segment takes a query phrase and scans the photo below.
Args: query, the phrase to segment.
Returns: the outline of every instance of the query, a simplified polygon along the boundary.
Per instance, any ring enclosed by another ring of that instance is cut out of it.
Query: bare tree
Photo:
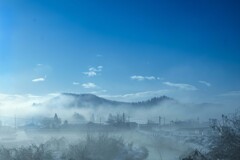
[[[233,114],[228,116],[224,115],[222,115],[222,119],[216,123],[212,126],[215,132],[211,139],[210,150],[211,151],[207,154],[209,155],[211,159],[231,160],[235,160],[240,159],[240,112],[238,111]]]

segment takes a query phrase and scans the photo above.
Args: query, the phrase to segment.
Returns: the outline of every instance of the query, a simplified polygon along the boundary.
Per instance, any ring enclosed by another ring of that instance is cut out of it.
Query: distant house
[[[135,122],[130,122],[126,120],[126,116],[124,112],[121,116],[121,114],[114,115],[110,114],[109,115],[107,122],[110,126],[115,127],[121,129],[133,129],[138,127],[138,124]]]
[[[139,128],[145,130],[151,130],[151,129],[160,127],[160,123],[156,122],[152,120],[148,120],[146,124],[139,124]]]

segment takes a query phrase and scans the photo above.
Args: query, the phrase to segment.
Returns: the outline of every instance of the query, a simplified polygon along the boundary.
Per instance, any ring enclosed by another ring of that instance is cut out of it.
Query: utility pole
[[[159,126],[161,126],[161,116],[159,116]]]
[[[16,115],[16,113],[14,117],[14,121],[15,131],[17,128]]]
[[[125,113],[123,113],[122,118],[123,123],[125,123],[126,119],[125,121]]]

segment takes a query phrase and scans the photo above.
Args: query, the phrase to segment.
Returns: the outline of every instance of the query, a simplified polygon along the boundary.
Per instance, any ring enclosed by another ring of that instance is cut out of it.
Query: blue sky
[[[105,0],[101,1],[93,0],[89,1],[79,0],[0,0],[0,92],[10,94],[43,94],[59,92],[94,93],[108,97],[115,96],[116,98],[123,97],[145,95],[152,96],[165,94],[178,99],[199,99],[205,102],[220,96],[225,96],[239,98],[240,94],[240,18],[239,1],[186,0],[182,1],[176,0],[164,1],[124,0],[119,1]]]

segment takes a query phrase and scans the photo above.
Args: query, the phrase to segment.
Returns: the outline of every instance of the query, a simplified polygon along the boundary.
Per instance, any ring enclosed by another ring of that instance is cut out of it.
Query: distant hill
[[[154,97],[151,99],[145,101],[135,102],[125,102],[109,100],[95,95],[93,94],[79,94],[67,93],[63,93],[56,97],[55,97],[49,101],[45,104],[39,104],[41,105],[45,105],[53,107],[55,106],[59,106],[68,108],[72,108],[91,107],[110,106],[111,107],[123,106],[132,107],[152,107],[160,104],[166,102],[174,101],[175,100],[166,96]]]

